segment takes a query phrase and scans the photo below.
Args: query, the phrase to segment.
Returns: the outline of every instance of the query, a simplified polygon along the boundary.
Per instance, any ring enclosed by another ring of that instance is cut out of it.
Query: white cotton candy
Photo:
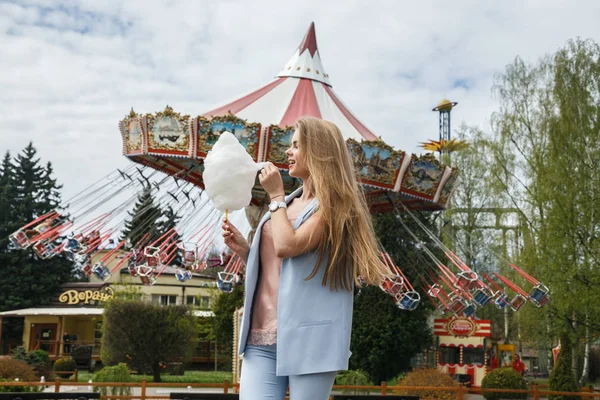
[[[252,195],[251,191],[255,182],[257,171],[264,167],[264,163],[255,163],[251,157],[233,134],[229,132],[223,132],[205,158],[203,178],[206,192],[218,210],[223,211],[227,210],[232,211],[241,209],[249,205]]]

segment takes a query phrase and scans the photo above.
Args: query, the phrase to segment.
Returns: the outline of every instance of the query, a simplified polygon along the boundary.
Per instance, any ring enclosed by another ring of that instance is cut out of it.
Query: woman
[[[379,284],[384,276],[392,274],[378,257],[379,252],[364,195],[356,180],[353,164],[341,132],[333,123],[315,118],[304,117],[297,121],[290,148],[286,152],[289,163],[289,175],[302,180],[304,185],[286,198],[281,176],[277,168],[270,163],[260,172],[259,181],[271,200],[269,211],[259,224],[251,247],[238,230],[226,220],[222,226],[225,244],[246,262],[246,286],[244,312],[240,330],[239,354],[244,353],[240,387],[240,399],[283,399],[289,384],[291,400],[307,399],[317,400],[328,399],[337,371],[348,369],[354,286],[360,277],[366,284]]]

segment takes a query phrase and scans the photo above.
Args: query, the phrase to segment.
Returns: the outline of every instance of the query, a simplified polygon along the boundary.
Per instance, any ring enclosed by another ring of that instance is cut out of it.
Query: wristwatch
[[[269,205],[269,210],[270,212],[274,212],[281,208],[285,209],[287,208],[287,204],[284,202],[272,201]]]

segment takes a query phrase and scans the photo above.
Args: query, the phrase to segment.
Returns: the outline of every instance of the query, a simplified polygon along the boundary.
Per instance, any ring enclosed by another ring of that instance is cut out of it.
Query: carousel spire
[[[298,48],[292,57],[288,62],[283,69],[277,76],[280,77],[293,77],[310,79],[316,81],[321,82],[331,87],[328,74],[324,70],[318,49],[314,22],[311,22],[308,30]]]

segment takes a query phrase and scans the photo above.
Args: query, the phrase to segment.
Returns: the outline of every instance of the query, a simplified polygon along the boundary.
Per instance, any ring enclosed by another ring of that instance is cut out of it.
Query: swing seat
[[[429,296],[437,298],[440,293],[441,289],[439,285],[438,284],[434,284],[428,291],[428,294]]]
[[[153,275],[139,275],[142,284],[149,286],[153,286],[156,282],[157,280],[155,276]]]
[[[233,284],[230,282],[225,282],[221,280],[218,280],[217,285],[220,290],[225,293],[229,293],[233,291]]]
[[[185,266],[189,266],[193,265],[196,261],[196,255],[194,251],[185,250],[183,253],[182,262]]]
[[[516,312],[517,311],[527,302],[527,299],[520,294],[517,294],[510,303],[511,309]]]
[[[233,291],[233,287],[235,280],[235,274],[222,271],[224,272],[218,272],[218,280],[217,285],[220,290],[226,293],[229,293]]]
[[[529,294],[529,298],[537,307],[541,307],[548,303],[549,299],[549,289],[543,284],[540,283],[534,287]]]
[[[146,256],[146,265],[153,268],[158,267],[160,263],[158,257],[150,256]]]
[[[482,307],[487,305],[490,301],[492,297],[493,296],[489,293],[483,288],[479,288],[473,292],[473,300],[477,305]]]
[[[243,275],[238,273],[236,276],[235,283],[236,286],[240,286],[244,284],[244,277]]]
[[[93,266],[92,271],[95,276],[99,279],[105,281],[109,280],[112,276],[108,267],[101,262],[98,262]]]
[[[92,274],[92,266],[88,261],[81,266],[81,270],[84,274],[85,276],[90,277]]]
[[[469,271],[463,271],[456,275],[457,278],[455,284],[455,286],[466,291],[470,291],[478,287],[478,276],[475,272]]]
[[[378,286],[385,292],[395,297],[398,294],[403,292],[404,286],[403,278],[396,274],[393,278],[389,277],[385,277],[384,281]]]
[[[199,261],[197,261],[190,266],[191,270],[195,272],[203,272],[206,267],[206,263]]]
[[[464,311],[467,307],[467,304],[465,300],[461,298],[454,296],[452,300],[448,306],[448,309],[453,312],[456,316],[458,316],[462,315]]]
[[[418,292],[412,290],[400,294],[395,296],[396,300],[396,306],[402,310],[412,311],[416,309],[420,301],[420,296]]]
[[[136,265],[132,264],[128,266],[128,271],[131,277],[136,277],[138,276],[137,267]]]
[[[64,247],[64,251],[74,253],[75,253],[82,249],[78,240],[72,237],[71,238],[67,238],[64,243],[65,243]]]
[[[50,258],[55,255],[56,244],[52,243],[53,242],[46,243],[42,241],[43,242],[39,242],[35,243],[33,247],[34,251],[39,258],[44,259]]]
[[[476,311],[477,307],[476,308],[475,304],[469,303],[467,303],[467,305],[463,311],[463,315],[466,317],[470,317],[474,315]]]
[[[510,302],[508,295],[507,295],[503,293],[498,293],[498,294],[495,300],[494,299],[494,304],[498,309],[503,310]]]
[[[152,286],[156,283],[157,279],[155,276],[155,270],[153,267],[146,265],[140,265],[136,267],[136,271],[141,281],[144,285],[148,285]]]
[[[145,247],[144,250],[144,254],[146,257],[159,258],[160,248],[156,247]]]
[[[175,274],[176,278],[179,282],[186,282],[186,281],[191,279],[192,278],[192,274],[190,271],[182,269],[178,269]]]
[[[25,232],[19,229],[19,230],[10,235],[9,238],[10,243],[17,249],[24,249],[28,247],[31,243],[29,241],[30,239]]]

